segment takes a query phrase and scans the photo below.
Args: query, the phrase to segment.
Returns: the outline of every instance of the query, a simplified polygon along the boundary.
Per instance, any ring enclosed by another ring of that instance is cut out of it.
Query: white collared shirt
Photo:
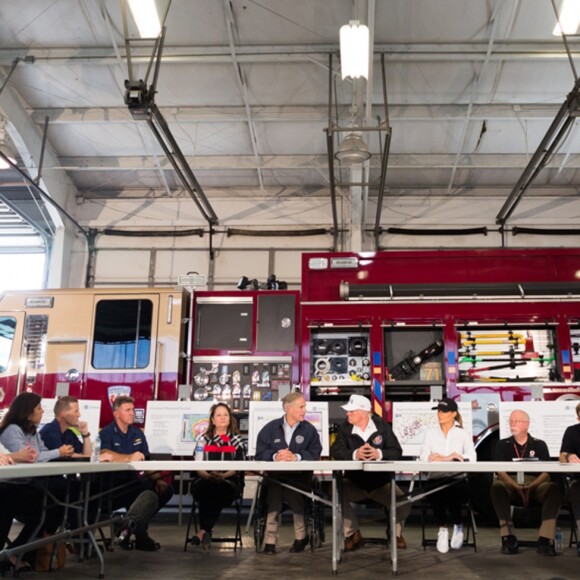
[[[428,461],[431,454],[435,453],[446,456],[454,452],[458,453],[465,459],[475,462],[477,458],[472,438],[468,432],[456,424],[449,431],[446,436],[439,426],[429,428],[426,432],[424,441],[419,458],[422,461]]]

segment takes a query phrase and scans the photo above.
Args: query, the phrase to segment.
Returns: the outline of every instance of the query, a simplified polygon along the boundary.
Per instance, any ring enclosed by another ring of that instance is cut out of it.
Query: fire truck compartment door
[[[25,316],[23,312],[4,312],[0,311],[0,406],[2,406],[4,400],[11,401],[18,392],[19,384],[24,378],[20,375],[26,370],[21,368],[20,362],[23,355],[22,350],[23,333]]]

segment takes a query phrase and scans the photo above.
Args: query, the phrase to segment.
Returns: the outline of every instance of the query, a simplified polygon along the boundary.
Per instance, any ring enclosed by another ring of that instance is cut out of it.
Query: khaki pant
[[[278,518],[284,503],[286,503],[293,513],[295,540],[302,540],[306,537],[305,512],[305,496],[296,491],[284,487],[272,481],[266,481],[265,484],[267,488],[267,513],[265,535],[265,544],[276,544],[278,539]],[[311,476],[306,478],[298,476],[294,478],[286,476],[282,479],[291,485],[301,488],[305,488],[306,481],[310,482]],[[272,476],[276,477],[277,473]]]
[[[532,490],[530,497],[530,504],[537,503],[542,505],[542,523],[539,530],[539,536],[551,539],[555,539],[556,521],[563,497],[562,489],[555,482],[544,482]],[[491,498],[500,526],[500,535],[506,535],[513,534],[513,522],[511,514],[511,505],[522,505],[521,498],[517,492],[501,480],[495,480],[491,488]]]

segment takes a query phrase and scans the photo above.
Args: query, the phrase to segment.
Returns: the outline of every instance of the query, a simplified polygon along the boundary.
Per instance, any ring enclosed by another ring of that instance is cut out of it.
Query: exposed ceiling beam
[[[406,62],[419,61],[484,61],[486,57],[488,42],[467,42],[407,43],[375,43],[375,58],[384,51],[386,60],[391,62],[402,61]],[[36,64],[50,64],[69,65],[74,64],[113,65],[118,64],[118,57],[112,46],[73,48],[49,47],[45,48],[0,48],[0,66],[8,66],[18,57],[33,56]],[[320,65],[326,66],[326,56],[330,53],[338,53],[338,43],[320,44],[244,45],[237,47],[237,61],[242,63],[277,62],[304,62],[317,56],[321,57]],[[561,41],[535,42],[521,42],[501,41],[495,44],[491,60],[498,59],[504,61],[539,60],[567,60],[568,58]],[[199,46],[193,45],[179,46],[165,46],[162,61],[176,64],[205,63],[231,63],[230,45]],[[131,56],[132,61],[136,63],[148,63],[150,59],[150,51],[145,48],[136,47]],[[580,41],[570,42],[572,55],[576,56],[580,55]],[[126,59],[125,50],[120,48],[121,56]]]
[[[131,171],[135,170],[156,171],[160,169],[173,170],[171,164],[165,160],[158,161],[152,157],[140,156],[108,157],[91,156],[87,157],[59,157],[59,166],[55,168],[70,171]],[[521,170],[529,162],[529,156],[522,154],[463,154],[458,165],[458,169],[512,169]],[[391,154],[389,158],[389,169],[445,169],[455,167],[455,154]],[[318,169],[327,167],[327,155],[268,155],[261,157],[260,167],[264,170]],[[187,163],[195,170],[212,170],[216,169],[235,170],[245,169],[256,170],[256,163],[253,155],[238,155],[236,156],[186,156]],[[569,154],[563,153],[554,155],[545,167],[558,169],[566,159],[566,169],[580,169],[580,154]],[[370,167],[376,169],[380,167],[378,159],[371,158]]]
[[[133,119],[126,107],[108,107],[74,108],[49,108],[28,110],[33,120],[39,125],[44,124],[45,117],[49,116],[51,125],[83,123],[133,123]],[[560,108],[559,104],[550,105],[540,104],[517,105],[506,103],[494,103],[481,105],[473,104],[470,120],[518,120],[537,119],[552,120]],[[191,106],[169,107],[158,107],[165,117],[181,124],[187,123],[246,122],[246,112],[244,107],[195,107]],[[465,118],[468,105],[396,105],[389,104],[390,118],[395,122],[430,121],[436,122],[461,120]],[[328,108],[326,104],[319,106],[252,106],[252,115],[254,122],[266,123],[271,122],[328,122]],[[373,107],[372,116],[382,113],[383,105]]]

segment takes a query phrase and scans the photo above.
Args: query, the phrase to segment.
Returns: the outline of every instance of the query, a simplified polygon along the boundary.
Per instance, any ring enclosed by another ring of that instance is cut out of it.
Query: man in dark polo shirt
[[[554,541],[556,529],[556,521],[563,497],[562,491],[559,485],[551,480],[550,474],[546,472],[535,474],[510,474],[499,471],[491,489],[491,499],[499,521],[502,540],[502,554],[515,554],[519,551],[514,529],[510,505],[517,505],[526,507],[532,503],[538,503],[542,505],[541,523],[537,547],[537,553],[548,556],[556,556]],[[495,461],[531,460],[550,461],[549,449],[545,442],[528,434],[530,420],[529,415],[521,410],[516,410],[511,413],[509,421],[512,436],[499,441],[496,448]]]
[[[560,451],[560,461],[564,463],[571,463],[580,464],[580,403],[576,407],[577,423],[568,427],[565,432],[563,438]],[[580,475],[576,474],[574,479],[571,484],[569,493],[573,513],[576,520],[577,530],[580,530]],[[580,543],[577,543],[577,554],[580,558]]]
[[[41,438],[48,449],[57,449],[64,445],[71,445],[74,449],[73,457],[90,457],[92,448],[87,423],[80,420],[81,412],[80,414],[78,398],[70,396],[63,396],[57,400],[54,406],[54,411],[55,419],[51,422],[43,426],[40,432]]]
[[[143,461],[149,459],[150,455],[146,438],[142,430],[134,426],[135,415],[134,408],[134,401],[131,397],[121,396],[116,398],[113,404],[113,411],[114,421],[100,431],[101,449],[100,460],[122,462]],[[173,489],[157,474],[147,474],[141,477],[134,473],[115,474],[113,481],[116,486],[124,482],[128,487],[113,499],[113,508],[124,507],[128,509],[144,491],[154,491],[158,497],[158,510],[162,508],[173,495]],[[160,549],[160,545],[147,535],[147,525],[135,530],[135,538],[134,547],[139,550],[148,551],[155,551]],[[127,535],[120,546],[129,549],[132,545]]]

